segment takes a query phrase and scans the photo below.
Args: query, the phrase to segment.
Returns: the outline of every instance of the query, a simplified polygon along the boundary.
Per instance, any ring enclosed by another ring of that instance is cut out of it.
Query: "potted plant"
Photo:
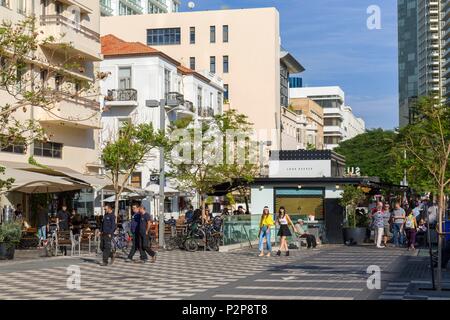
[[[14,258],[15,248],[20,241],[22,235],[21,224],[16,222],[8,222],[0,225],[0,260],[4,260],[6,259],[11,260]]]
[[[339,202],[340,204],[345,210],[346,217],[343,232],[344,243],[348,243],[352,244],[363,243],[366,237],[366,233],[368,222],[368,216],[365,214],[359,214],[356,209],[359,203],[363,202],[366,197],[365,193],[358,187],[349,185],[344,187],[342,197]]]

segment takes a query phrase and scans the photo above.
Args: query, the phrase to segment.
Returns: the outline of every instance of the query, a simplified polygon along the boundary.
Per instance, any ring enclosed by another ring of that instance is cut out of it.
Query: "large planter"
[[[344,226],[343,231],[344,244],[348,243],[357,244],[363,244],[366,238],[366,232],[367,228],[363,227],[352,228],[350,227],[345,227]]]
[[[0,260],[10,260],[14,259],[15,247],[15,245],[11,243],[6,243],[2,242],[4,243],[0,243]]]

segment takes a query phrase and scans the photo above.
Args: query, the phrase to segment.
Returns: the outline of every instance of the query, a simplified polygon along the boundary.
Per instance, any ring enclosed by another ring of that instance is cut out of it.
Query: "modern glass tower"
[[[398,0],[398,62],[399,84],[399,120],[401,128],[409,123],[410,115],[410,108],[418,96],[418,65],[417,52],[418,48],[417,29],[417,0]]]
[[[178,12],[179,10],[181,0],[99,0],[101,7],[101,16],[130,15],[153,13],[161,13]]]

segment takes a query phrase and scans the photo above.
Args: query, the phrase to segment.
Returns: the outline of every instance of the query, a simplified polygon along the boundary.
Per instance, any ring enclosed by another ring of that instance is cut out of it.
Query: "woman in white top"
[[[280,238],[280,250],[278,250],[277,255],[278,256],[282,255],[281,254],[282,249],[286,252],[286,256],[289,256],[287,237],[292,235],[288,225],[291,225],[294,229],[294,225],[291,220],[284,207],[282,206],[279,210],[277,218],[277,222],[280,226],[279,233],[278,231],[278,235]]]

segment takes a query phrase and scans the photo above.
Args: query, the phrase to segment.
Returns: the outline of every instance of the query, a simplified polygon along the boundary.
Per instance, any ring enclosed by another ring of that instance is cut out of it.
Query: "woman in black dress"
[[[279,210],[277,218],[277,223],[279,224],[280,228],[278,234],[280,238],[280,248],[277,252],[277,256],[281,256],[281,252],[283,249],[286,253],[286,256],[289,256],[289,251],[288,246],[287,237],[292,235],[288,225],[291,225],[294,229],[294,225],[291,220],[284,207],[282,206]]]

